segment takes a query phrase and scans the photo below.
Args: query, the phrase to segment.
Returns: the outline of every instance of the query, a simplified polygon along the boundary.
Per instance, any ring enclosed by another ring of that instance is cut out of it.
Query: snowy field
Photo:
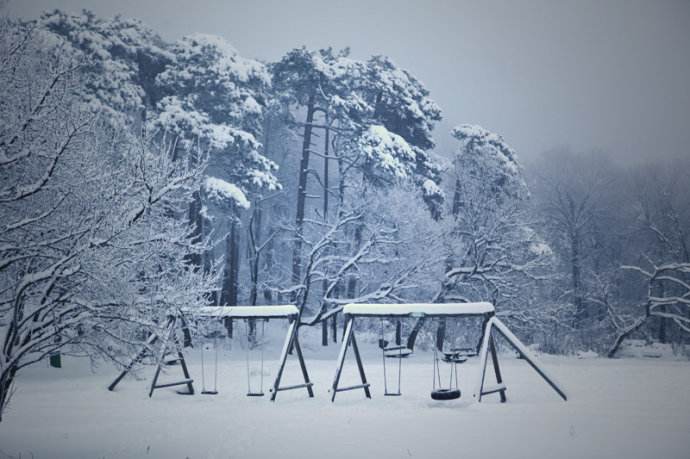
[[[13,402],[0,426],[0,458],[18,457],[27,458],[341,458],[364,457],[388,458],[493,457],[528,458],[690,458],[690,364],[686,361],[651,359],[584,359],[543,356],[541,360],[566,388],[571,401],[563,402],[524,362],[506,354],[501,356],[508,389],[508,404],[497,403],[498,395],[489,396],[480,404],[469,403],[477,362],[470,360],[461,369],[462,399],[448,403],[430,400],[432,354],[420,351],[403,363],[403,397],[383,397],[381,358],[372,344],[361,343],[374,398],[367,400],[361,391],[339,393],[333,405],[327,392],[333,378],[336,347],[321,348],[314,336],[305,337],[303,344],[316,395],[309,400],[303,390],[281,392],[276,403],[269,402],[267,387],[275,370],[280,337],[272,336],[268,343],[265,398],[245,398],[246,378],[244,355],[237,342],[233,353],[228,342],[220,355],[218,396],[179,396],[171,389],[157,390],[151,400],[147,396],[152,367],[124,380],[114,393],[105,389],[117,371],[105,365],[93,370],[84,360],[66,359],[62,369],[30,368],[21,376]],[[197,392],[201,387],[198,349],[188,353]],[[290,358],[284,384],[301,382],[296,361]],[[354,361],[348,358],[342,384],[357,383]],[[175,378],[179,369],[171,366],[167,378]]]

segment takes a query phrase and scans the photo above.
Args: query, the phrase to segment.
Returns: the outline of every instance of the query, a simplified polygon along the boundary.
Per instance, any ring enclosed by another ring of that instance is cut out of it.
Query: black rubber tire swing
[[[430,395],[433,400],[444,401],[459,399],[461,396],[461,392],[458,386],[457,364],[463,362],[467,359],[456,353],[445,353],[443,361],[450,364],[450,378],[448,388],[443,388],[441,384],[441,380],[439,360],[439,351],[434,345],[433,360],[433,387]],[[455,379],[453,385],[453,376]],[[437,387],[438,380],[438,389]]]
[[[436,389],[431,392],[431,398],[434,400],[438,400],[442,401],[458,399],[461,397],[461,391],[458,389]]]

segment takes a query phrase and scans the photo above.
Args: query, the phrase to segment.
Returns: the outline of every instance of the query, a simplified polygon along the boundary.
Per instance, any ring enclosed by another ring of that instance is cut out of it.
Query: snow
[[[359,142],[361,150],[374,165],[390,173],[399,178],[405,178],[412,174],[411,168],[413,167],[416,156],[414,149],[400,136],[388,130],[383,125],[372,125],[363,134]]]
[[[456,160],[462,169],[466,169],[480,183],[491,186],[497,190],[502,189],[504,193],[520,199],[529,195],[526,183],[524,180],[516,152],[507,144],[501,136],[476,125],[463,124],[452,129],[451,135],[461,142],[461,147],[456,156]]]
[[[539,242],[534,242],[530,244],[529,248],[532,253],[539,256],[552,256],[553,252],[550,246],[546,243],[542,241],[537,241]]]
[[[259,79],[265,84],[270,84],[270,77],[264,65],[257,61],[241,57],[232,45],[222,37],[201,33],[195,33],[184,37],[177,42],[175,46],[180,54],[188,59],[210,52],[216,56],[211,67],[205,71],[211,71],[217,74],[219,78],[231,80],[235,78],[242,82],[246,82],[253,78]]]
[[[433,303],[384,304],[367,304],[363,303],[346,305],[342,311],[346,314],[364,316],[370,315],[375,316],[385,315],[406,316],[443,316],[474,315],[491,313],[495,311],[494,307],[491,303],[483,302],[478,302],[474,303],[445,303],[441,304]]]
[[[422,185],[424,196],[436,196],[443,195],[443,192],[439,186],[435,182],[430,179],[425,179]]]
[[[298,309],[293,305],[273,305],[269,306],[207,306],[188,311],[197,316],[221,318],[231,317],[238,318],[282,318],[293,317],[298,314]]]
[[[418,351],[402,363],[402,397],[383,397],[381,357],[373,336],[367,341],[364,333],[357,335],[373,397],[367,400],[361,391],[342,392],[331,404],[328,391],[333,377],[338,346],[319,347],[319,328],[305,329],[301,340],[310,375],[315,383],[315,399],[309,399],[304,390],[281,392],[274,404],[267,397],[246,398],[246,375],[241,326],[234,341],[224,343],[219,355],[218,396],[179,396],[173,388],[157,390],[151,399],[146,396],[153,370],[150,366],[139,373],[143,379],[126,378],[114,393],[104,389],[117,372],[106,365],[92,373],[87,361],[65,358],[61,369],[33,367],[21,372],[16,394],[0,426],[0,452],[11,457],[60,458],[251,458],[435,458],[440,457],[487,458],[642,458],[687,459],[690,448],[690,393],[686,390],[690,375],[689,363],[656,359],[582,359],[539,355],[544,365],[569,387],[570,402],[562,402],[526,363],[509,354],[500,354],[503,373],[508,389],[508,404],[499,404],[497,395],[489,395],[480,403],[470,403],[472,386],[476,375],[476,358],[458,367],[462,398],[447,403],[430,400],[432,353]],[[272,382],[287,324],[277,321],[268,324],[264,383]],[[197,392],[201,390],[200,346],[186,353]],[[301,383],[301,375],[294,356],[289,356],[283,384]],[[344,386],[358,382],[356,365],[348,353],[342,381]],[[168,366],[165,382],[177,377],[180,368]],[[258,368],[251,373],[258,385]]]
[[[674,354],[672,346],[670,343],[659,343],[657,342],[649,343],[644,340],[636,339],[627,339],[622,344],[617,354],[621,357],[650,358],[661,358],[670,359],[674,358]]]
[[[207,192],[210,199],[223,200],[229,199],[234,201],[239,206],[246,209],[250,208],[250,203],[240,188],[233,184],[221,179],[213,177],[207,177],[204,183]]]

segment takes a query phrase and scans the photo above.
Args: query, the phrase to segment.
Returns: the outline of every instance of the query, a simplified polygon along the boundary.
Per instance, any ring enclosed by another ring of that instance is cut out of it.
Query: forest
[[[348,49],[287,47],[281,59],[265,63],[243,55],[219,35],[193,34],[170,43],[139,20],[54,11],[33,20],[1,18],[0,40],[0,419],[22,369],[60,353],[124,363],[172,311],[206,305],[297,305],[300,326],[319,329],[322,346],[332,346],[342,335],[342,307],[349,303],[434,303],[489,301],[520,338],[543,353],[566,354],[589,351],[614,358],[628,338],[667,344],[684,356],[690,334],[690,155],[674,157],[661,152],[652,160],[626,160],[605,151],[550,150],[525,162],[501,134],[470,120],[450,120],[456,127],[447,133],[435,128],[443,117],[444,100],[437,100],[417,77],[382,54],[355,60]],[[398,325],[398,336],[408,348],[444,340],[445,326],[423,331],[423,319]],[[438,149],[438,138],[452,139],[452,150]]]

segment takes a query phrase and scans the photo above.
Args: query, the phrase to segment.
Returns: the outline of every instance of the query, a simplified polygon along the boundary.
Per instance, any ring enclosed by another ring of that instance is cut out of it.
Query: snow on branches
[[[242,208],[247,209],[250,207],[250,203],[243,192],[238,187],[233,184],[214,177],[207,177],[204,183],[204,187],[209,198],[220,201],[227,200],[233,201],[237,205]]]
[[[498,203],[504,200],[524,199],[529,195],[516,154],[512,148],[504,141],[502,137],[479,126],[466,124],[458,126],[452,130],[451,135],[460,141],[460,147],[454,158],[456,168],[466,170],[462,178],[470,187],[481,188],[483,193],[491,194],[494,201]]]
[[[151,90],[156,73],[169,61],[171,57],[160,37],[138,20],[117,17],[110,19],[102,19],[87,11],[76,15],[56,10],[44,14],[36,25],[39,29],[47,31],[68,43],[82,54],[82,77],[85,83],[81,89],[93,111],[107,110],[109,116],[125,121],[129,112],[142,112],[147,106],[147,92]]]
[[[372,125],[364,132],[358,140],[358,147],[364,154],[369,167],[379,169],[399,179],[407,178],[412,175],[411,165],[413,165],[416,158],[415,153],[410,145],[400,136],[387,130],[384,126],[378,125]]]
[[[189,242],[189,226],[180,218],[207,163],[199,154],[195,163],[174,158],[175,142],[164,137],[155,142],[133,135],[126,129],[115,129],[109,119],[103,120],[88,109],[81,65],[74,65],[73,54],[53,54],[53,47],[46,46],[43,31],[7,22],[2,32],[0,83],[0,118],[0,214],[4,217],[0,229],[0,415],[7,404],[17,372],[61,349],[82,350],[91,355],[103,354],[116,359],[178,306],[203,303],[209,286],[207,277],[189,268],[185,258],[205,248]],[[88,62],[88,56],[82,56],[79,62]]]
[[[280,187],[274,173],[277,168],[275,163],[263,155],[259,137],[262,131],[263,114],[270,83],[270,76],[264,65],[257,61],[241,57],[231,45],[219,37],[201,34],[185,36],[171,47],[172,61],[156,78],[156,85],[162,96],[156,107],[158,112],[154,125],[177,135],[185,146],[198,145],[211,152],[211,166],[223,171],[223,179],[230,182],[244,193],[259,189],[275,190]]]
[[[636,308],[644,310],[641,316],[626,317],[619,313],[613,308],[609,306],[608,310],[609,316],[616,330],[616,337],[608,352],[609,358],[614,356],[625,339],[640,329],[653,317],[671,320],[684,332],[690,333],[690,263],[665,263],[658,266],[650,262],[652,269],[647,269],[637,266],[623,265],[622,269],[637,273],[643,277],[646,284],[646,300]]]

